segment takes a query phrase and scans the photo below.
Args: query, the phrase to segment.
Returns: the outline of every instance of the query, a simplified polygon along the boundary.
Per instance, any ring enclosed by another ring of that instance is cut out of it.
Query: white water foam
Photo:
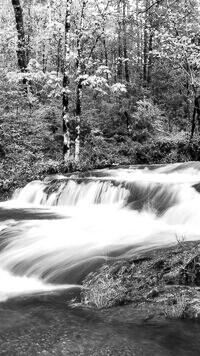
[[[5,241],[0,253],[0,277],[2,281],[0,285],[0,299],[4,299],[10,296],[60,288],[69,284],[79,283],[84,274],[98,264],[111,258],[127,257],[145,250],[175,244],[177,236],[181,236],[186,240],[198,240],[200,236],[200,195],[191,185],[196,182],[200,181],[199,170],[192,167],[193,173],[189,172],[191,166],[170,174],[170,170],[178,168],[171,166],[158,168],[154,171],[146,170],[113,170],[112,180],[114,175],[123,181],[126,175],[126,181],[138,181],[134,188],[145,201],[140,210],[124,205],[130,193],[128,187],[124,188],[124,185],[113,186],[103,178],[87,179],[80,183],[71,180],[69,186],[62,181],[56,190],[48,195],[43,191],[51,182],[33,182],[29,184],[16,196],[14,201],[0,204],[0,208],[8,209],[19,208],[25,213],[31,206],[41,215],[47,212],[53,212],[59,215],[62,219],[22,221],[16,224],[12,221],[2,222],[2,227],[0,241]],[[152,206],[152,200],[162,200],[166,206],[161,215],[157,215]],[[159,184],[155,191],[155,185],[159,179]],[[55,206],[59,199],[60,206]],[[102,182],[106,181],[105,188]],[[137,177],[142,177],[140,182]],[[93,203],[98,201],[98,205]]]
[[[23,277],[17,276],[16,276],[7,271],[0,269],[0,275],[1,285],[4,286],[0,288],[0,302],[6,301],[7,299],[11,298],[15,298],[21,296],[25,296],[34,294],[38,294],[50,292],[55,292],[55,291],[71,289],[72,288],[77,287],[77,285],[54,285],[46,283],[36,278],[21,276]]]

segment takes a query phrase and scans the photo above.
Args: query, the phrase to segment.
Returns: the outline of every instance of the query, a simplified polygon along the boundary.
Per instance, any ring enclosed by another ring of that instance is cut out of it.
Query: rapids
[[[22,189],[15,192],[11,201],[0,203],[0,301],[6,300],[11,297],[27,294],[47,292],[59,289],[71,288],[72,285],[79,288],[83,277],[91,270],[96,268],[105,261],[112,259],[129,257],[150,249],[176,244],[178,239],[193,240],[200,238],[200,195],[198,191],[200,186],[200,165],[197,161],[187,163],[145,167],[135,166],[131,167],[99,170],[83,174],[77,174],[49,177],[43,181],[35,181],[28,184]]]

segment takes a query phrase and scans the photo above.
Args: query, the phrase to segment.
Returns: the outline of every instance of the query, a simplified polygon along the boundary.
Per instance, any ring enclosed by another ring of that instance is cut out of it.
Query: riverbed
[[[66,355],[105,356],[111,355],[116,356],[170,356],[195,356],[199,355],[200,343],[199,335],[200,327],[198,323],[190,321],[176,320],[171,321],[161,318],[156,320],[146,319],[145,312],[141,310],[137,310],[131,305],[104,310],[96,310],[73,305],[69,301],[76,295],[77,297],[77,291],[70,291],[72,292],[47,295],[43,295],[26,298],[21,298],[2,303],[0,307],[0,343],[1,347],[0,354],[2,356]]]

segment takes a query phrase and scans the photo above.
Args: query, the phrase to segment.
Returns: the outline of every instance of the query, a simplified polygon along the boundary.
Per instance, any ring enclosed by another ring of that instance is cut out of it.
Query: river
[[[198,240],[200,231],[200,164],[196,162],[148,167],[137,166],[99,170],[82,174],[62,175],[49,177],[42,181],[34,181],[14,194],[12,200],[0,203],[0,325],[1,355],[147,355],[197,355],[200,348],[199,335],[200,328],[198,323],[182,321],[164,321],[152,322],[146,320],[129,307],[117,308],[113,311],[97,311],[70,305],[71,296],[79,294],[82,280],[88,272],[95,269],[105,261],[138,255],[142,252],[156,248],[176,244],[178,240]]]

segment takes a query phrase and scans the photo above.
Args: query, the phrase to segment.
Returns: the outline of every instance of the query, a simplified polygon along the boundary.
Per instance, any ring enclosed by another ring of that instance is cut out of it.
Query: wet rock
[[[165,283],[170,285],[175,284],[179,281],[179,276],[180,272],[178,271],[172,271],[168,273],[163,276],[163,280]]]
[[[187,307],[185,312],[185,316],[188,318],[195,319],[200,319],[200,295],[199,297],[192,299],[188,300]]]
[[[172,247],[152,251],[147,255],[139,256],[135,259],[133,258],[129,261],[119,261],[103,266],[97,271],[89,276],[82,284],[98,291],[97,295],[99,296],[99,290],[104,294],[101,296],[107,300],[107,305],[111,306],[122,305],[133,303],[136,309],[142,307],[144,314],[148,316],[153,313],[155,317],[161,314],[168,318],[200,318],[200,259],[199,242],[184,242],[180,248],[179,244]],[[109,287],[112,280],[112,287],[116,292],[116,299],[108,300],[110,291]],[[96,304],[95,300],[90,300],[90,296],[85,295],[88,304],[95,306]],[[99,283],[103,283],[103,290],[99,288]],[[119,291],[124,291],[121,295]],[[87,293],[87,287],[84,292]]]
[[[165,262],[165,260],[164,259],[160,259],[156,261],[153,265],[153,267],[154,269],[159,271],[164,268]]]
[[[147,299],[152,299],[158,297],[158,296],[160,293],[160,291],[156,289],[153,289],[149,291],[146,296]]]

